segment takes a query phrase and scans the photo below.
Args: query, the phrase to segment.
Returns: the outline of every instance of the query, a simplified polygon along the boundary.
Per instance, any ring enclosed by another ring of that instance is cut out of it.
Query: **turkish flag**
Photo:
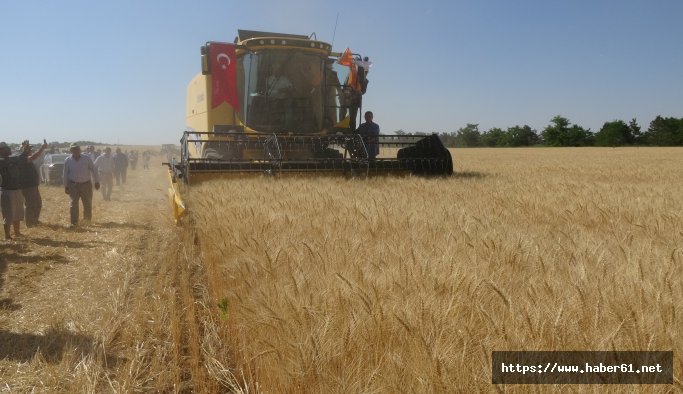
[[[211,43],[209,46],[210,66],[212,78],[212,99],[211,104],[213,109],[225,101],[232,106],[235,111],[239,111],[240,109],[237,91],[236,72],[237,59],[234,45],[225,43]]]

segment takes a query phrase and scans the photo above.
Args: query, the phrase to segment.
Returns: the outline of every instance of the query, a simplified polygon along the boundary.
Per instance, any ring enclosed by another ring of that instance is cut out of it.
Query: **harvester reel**
[[[356,134],[278,134],[232,133],[228,135],[217,133],[186,132],[181,142],[183,150],[180,164],[174,166],[177,170],[178,178],[183,178],[188,183],[194,174],[207,173],[245,173],[275,175],[285,173],[338,173],[350,176],[396,173],[411,173],[419,175],[447,175],[452,173],[452,163],[450,154],[436,135],[425,136],[413,135],[391,136],[381,135],[372,139]],[[381,154],[375,158],[368,158],[368,144],[379,144]],[[193,157],[188,150],[189,146],[200,147],[200,157]],[[397,151],[396,158],[382,156],[384,147],[386,155]]]

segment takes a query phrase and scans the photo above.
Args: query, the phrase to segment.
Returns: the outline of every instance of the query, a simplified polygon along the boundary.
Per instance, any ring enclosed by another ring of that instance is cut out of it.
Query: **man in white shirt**
[[[74,142],[70,147],[71,156],[67,157],[64,163],[63,181],[65,189],[65,193],[69,195],[71,199],[70,206],[70,213],[71,227],[77,226],[79,217],[79,200],[82,201],[84,212],[84,219],[89,222],[92,218],[92,185],[91,176],[95,183],[95,189],[99,191],[99,175],[92,160],[89,156],[81,154],[80,146]]]
[[[109,201],[111,197],[111,193],[113,188],[114,160],[111,154],[111,147],[106,147],[103,155],[101,155],[95,160],[94,164],[99,174],[100,180],[102,184],[101,192],[104,200]]]

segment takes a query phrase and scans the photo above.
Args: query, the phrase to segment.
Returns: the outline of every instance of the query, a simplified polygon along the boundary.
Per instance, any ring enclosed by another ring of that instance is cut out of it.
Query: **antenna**
[[[334,42],[336,34],[337,25],[339,17],[339,12],[338,12],[336,17],[334,29],[332,40],[331,46],[334,47]]]

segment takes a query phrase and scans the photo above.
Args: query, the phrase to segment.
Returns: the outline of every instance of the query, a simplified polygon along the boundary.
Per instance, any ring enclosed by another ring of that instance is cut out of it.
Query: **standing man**
[[[373,122],[373,113],[370,111],[366,111],[364,115],[366,123],[361,124],[357,130],[357,133],[363,136],[363,140],[367,148],[368,156],[369,159],[375,159],[379,152],[379,139],[380,129],[379,125]]]
[[[101,155],[95,160],[94,164],[98,171],[101,183],[102,183],[102,190],[101,190],[104,201],[109,201],[111,197],[111,193],[113,188],[113,184],[114,162],[110,147],[106,147],[103,155]]]
[[[70,205],[70,213],[71,227],[77,226],[79,217],[79,200],[82,201],[84,212],[84,219],[89,222],[92,218],[92,185],[91,176],[95,183],[95,189],[99,191],[99,177],[92,160],[89,156],[81,154],[80,146],[74,142],[70,147],[71,156],[67,157],[64,164],[63,182],[64,180],[65,193],[69,195],[71,200]]]
[[[151,159],[151,155],[149,151],[145,150],[143,153],[143,168],[145,169],[149,169],[150,159]]]
[[[122,153],[121,149],[117,147],[116,153],[113,157],[114,161],[114,173],[116,180],[117,187],[119,184],[123,185],[126,181],[126,176],[128,164],[128,156],[124,153]]]
[[[131,151],[130,156],[130,162],[131,168],[133,171],[136,170],[137,163],[138,161],[138,152],[136,149],[135,151]]]
[[[19,166],[19,170],[21,189],[24,198],[25,210],[25,222],[27,227],[33,227],[39,224],[39,217],[42,207],[42,199],[39,191],[40,177],[34,163],[38,159],[40,158],[47,147],[46,140],[35,154],[25,160],[20,162]],[[29,144],[27,153],[31,155],[31,147]]]

